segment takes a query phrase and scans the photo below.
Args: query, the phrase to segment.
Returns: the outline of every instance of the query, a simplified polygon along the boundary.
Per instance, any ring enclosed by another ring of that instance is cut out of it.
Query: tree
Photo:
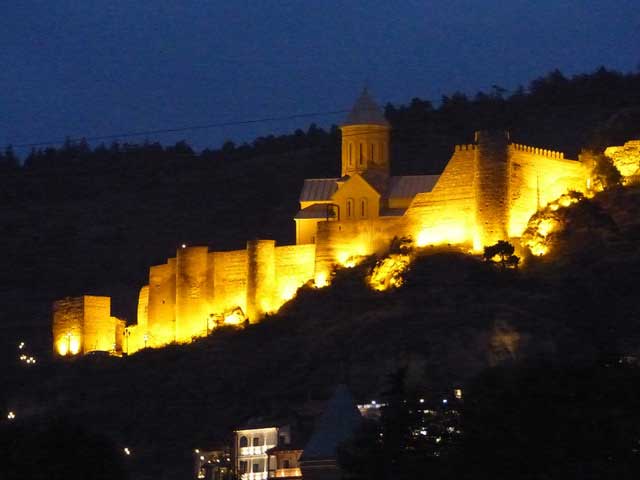
[[[520,258],[514,254],[514,246],[510,243],[501,239],[496,244],[489,246],[485,246],[483,256],[486,262],[499,263],[503,269],[510,268],[517,268]],[[496,261],[496,256],[499,259]]]

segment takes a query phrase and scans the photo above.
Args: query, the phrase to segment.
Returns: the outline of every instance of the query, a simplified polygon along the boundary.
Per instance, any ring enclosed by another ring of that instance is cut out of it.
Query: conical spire
[[[363,124],[389,126],[382,110],[368,92],[366,86],[359,97],[356,101],[351,111],[342,126],[355,125],[361,125]]]

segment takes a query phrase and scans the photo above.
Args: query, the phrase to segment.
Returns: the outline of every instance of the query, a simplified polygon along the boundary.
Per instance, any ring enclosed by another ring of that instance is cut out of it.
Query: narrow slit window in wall
[[[360,200],[361,217],[364,218],[368,217],[367,216],[367,200],[364,198]]]

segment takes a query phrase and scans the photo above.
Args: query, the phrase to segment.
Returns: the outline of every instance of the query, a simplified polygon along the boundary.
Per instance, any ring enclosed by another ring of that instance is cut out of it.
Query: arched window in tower
[[[360,216],[363,218],[367,218],[368,209],[367,208],[367,199],[365,198],[361,198],[360,201]]]
[[[348,160],[349,166],[352,166],[353,164],[353,143],[349,143],[348,148]]]
[[[359,145],[359,165],[363,165],[364,159],[363,155],[364,155],[363,149],[363,145],[361,142]]]
[[[346,204],[346,214],[347,218],[352,218],[353,216],[354,204],[354,200],[350,198],[348,198]]]
[[[369,159],[372,163],[376,161],[375,156],[375,145],[372,143],[370,146],[370,155]]]

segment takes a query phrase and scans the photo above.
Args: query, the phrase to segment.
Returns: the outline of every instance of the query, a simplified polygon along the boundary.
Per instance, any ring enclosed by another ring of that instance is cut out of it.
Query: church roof
[[[384,115],[382,110],[370,95],[367,89],[365,88],[360,96],[356,101],[342,126],[366,124],[380,125],[388,127],[390,126]]]
[[[331,399],[330,399],[324,412],[318,421],[311,437],[305,447],[300,460],[305,461],[316,459],[322,459],[335,458],[337,454],[337,447],[349,438],[362,420],[353,398],[345,385],[339,385]]]
[[[337,178],[328,178],[326,179],[305,179],[299,200],[300,202],[315,201],[326,201],[330,200],[337,189]]]
[[[388,198],[414,198],[418,193],[429,192],[433,189],[440,176],[438,175],[414,175],[410,176],[394,176],[390,177],[389,181]]]
[[[335,212],[331,204],[321,203],[323,204],[314,204],[301,210],[295,215],[294,219],[326,219],[335,217]]]

